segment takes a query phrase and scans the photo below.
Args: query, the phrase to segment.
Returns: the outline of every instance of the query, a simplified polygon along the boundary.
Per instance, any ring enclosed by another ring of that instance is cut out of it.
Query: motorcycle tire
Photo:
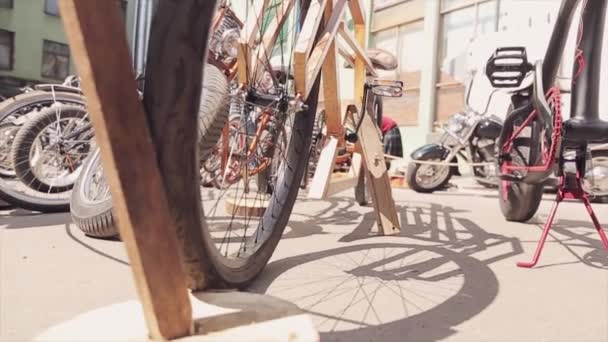
[[[15,114],[22,115],[26,114],[32,111],[38,111],[50,106],[56,102],[81,106],[86,106],[85,98],[79,94],[60,92],[31,91],[8,99],[0,103],[0,124]],[[6,178],[0,177],[0,199],[16,207],[33,211],[49,213],[64,212],[69,211],[69,198],[46,198],[38,196],[34,190],[26,193],[15,189],[11,183],[12,178]]]
[[[81,175],[75,183],[70,202],[70,210],[72,218],[82,232],[91,237],[102,238],[108,238],[118,236],[119,232],[113,212],[112,200],[109,195],[104,198],[92,200],[87,197],[87,185],[98,172],[98,168],[102,167],[98,150],[84,164]],[[199,144],[201,159],[205,159],[209,152],[215,145],[220,137],[228,116],[228,81],[225,75],[215,66],[206,63],[204,67],[204,76],[199,115]]]
[[[68,191],[72,189],[74,183],[70,183],[61,185],[54,185],[47,181],[38,177],[33,170],[32,159],[32,151],[35,145],[37,137],[48,127],[55,124],[59,118],[64,119],[76,119],[85,120],[88,116],[88,112],[85,108],[77,106],[60,106],[62,107],[48,108],[44,109],[31,118],[18,132],[14,140],[12,148],[12,157],[15,173],[22,183],[34,190],[39,192],[52,193],[59,193]]]
[[[425,187],[419,183],[416,176],[419,170],[423,165],[414,162],[410,162],[408,166],[406,175],[406,179],[410,188],[415,191],[419,193],[431,193],[445,188],[453,175],[454,169],[451,167],[446,167],[449,169],[443,179],[434,186],[430,187]],[[435,160],[430,156],[423,156],[419,160],[424,161],[428,161]]]

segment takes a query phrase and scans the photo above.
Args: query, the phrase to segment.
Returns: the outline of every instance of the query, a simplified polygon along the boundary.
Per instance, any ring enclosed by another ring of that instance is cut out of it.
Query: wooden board
[[[361,4],[361,0],[349,0],[349,9],[351,13],[355,25],[365,25],[365,13],[363,12],[363,8]]]
[[[230,216],[249,217],[262,217],[269,203],[267,199],[262,199],[267,195],[263,195],[262,194],[263,198],[258,198],[261,196],[254,193],[247,195],[241,195],[237,197],[227,197],[225,200],[225,205],[226,215]]]
[[[305,77],[306,90],[304,94],[305,98],[309,94],[314,82],[313,82],[317,77],[325,61],[325,59],[332,46],[336,34],[344,12],[347,0],[337,0],[333,8],[331,16],[327,22],[325,29],[320,39],[312,51],[306,66],[306,79]]]
[[[339,72],[337,68],[336,48],[335,39],[327,44],[329,44],[322,69],[323,87],[324,101],[326,122],[327,134],[338,138],[338,145],[342,146],[344,142],[344,128],[341,122],[341,114]],[[325,26],[330,25],[331,16],[333,12],[333,5],[332,1],[328,1],[325,8],[324,16]]]
[[[115,212],[121,237],[127,250],[137,289],[151,337],[155,339],[170,339],[188,335],[191,327],[191,309],[184,270],[180,259],[178,243],[174,232],[175,224],[171,215],[155,148],[145,112],[138,97],[124,25],[117,1],[93,1],[63,0],[59,2],[61,15],[79,73],[96,135],[96,142],[100,147],[105,176],[110,187]]]
[[[356,56],[348,59],[348,61],[352,60],[356,68],[357,59],[364,63],[367,73],[376,78],[378,75],[372,63],[365,52],[363,47],[360,46],[358,42],[352,34],[345,29],[344,23],[341,23],[338,32],[340,36],[345,42],[352,50]]]
[[[338,139],[334,137],[329,137],[326,144],[322,149],[308,194],[308,198],[313,199],[321,199],[325,198],[329,187],[329,181],[333,172],[334,168],[338,144]]]
[[[364,160],[364,164],[366,172],[368,189],[377,218],[379,233],[383,235],[396,234],[400,232],[400,226],[398,216],[396,211],[389,178],[385,163],[382,144],[378,135],[378,130],[373,121],[369,115],[364,115],[363,121],[360,129],[359,142]]]

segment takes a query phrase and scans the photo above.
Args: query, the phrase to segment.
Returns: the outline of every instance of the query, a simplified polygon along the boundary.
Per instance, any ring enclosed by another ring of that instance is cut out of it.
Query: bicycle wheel
[[[2,145],[0,149],[0,158],[3,162],[3,171],[0,177],[0,199],[20,208],[34,211],[49,212],[64,212],[69,210],[69,196],[65,193],[56,194],[36,191],[23,184],[14,174],[11,149],[18,130],[33,116],[48,107],[59,104],[68,104],[85,107],[85,99],[80,95],[72,93],[56,92],[32,91],[14,97],[0,103],[0,129],[4,133],[11,133],[3,136]]]
[[[175,143],[158,134],[156,138],[158,146],[163,146],[159,156],[161,169],[166,180],[171,179],[167,187],[169,201],[173,203],[194,203],[200,215],[191,215],[192,208],[181,205],[172,205],[171,209],[180,233],[180,239],[192,287],[231,288],[245,286],[259,274],[270,258],[289,219],[305,168],[317,104],[320,78],[316,79],[302,111],[291,105],[296,98],[295,85],[290,76],[291,63],[299,25],[310,1],[299,1],[298,17],[287,21],[284,32],[293,37],[266,55],[258,55],[261,62],[250,68],[245,88],[236,88],[230,97],[243,105],[237,130],[223,134],[222,139],[228,147],[223,149],[220,187],[200,188],[200,173],[194,173],[193,161],[185,161],[183,155],[196,159],[195,149],[187,146],[169,146]],[[188,53],[178,58],[182,69],[167,69],[167,53],[163,42],[170,40],[171,33],[177,34],[180,29],[168,26],[152,28],[144,102],[147,109],[153,110],[153,104],[172,102],[166,90],[177,84],[185,85],[184,94],[200,93],[200,83],[191,81],[185,73],[200,69],[200,57]],[[162,23],[170,19],[173,23],[187,4],[176,5],[161,2],[154,21]],[[182,132],[183,141],[195,141],[185,126]],[[281,13],[285,4],[277,3],[269,15]],[[191,28],[187,37],[199,42],[202,37],[193,35],[197,30]],[[197,102],[190,102],[182,106],[190,110],[198,106]],[[152,131],[162,132],[162,126],[152,122]],[[287,142],[284,150],[280,146],[284,138]],[[196,216],[205,220],[194,222]],[[180,173],[179,181],[173,174]],[[179,161],[179,173],[175,168]],[[193,183],[197,189],[192,193]],[[187,81],[177,83],[186,77]],[[181,154],[181,160],[174,157]],[[266,173],[262,178],[257,176]]]

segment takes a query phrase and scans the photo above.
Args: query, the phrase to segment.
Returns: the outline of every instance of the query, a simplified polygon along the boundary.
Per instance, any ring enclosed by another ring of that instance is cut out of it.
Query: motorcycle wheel
[[[57,194],[48,194],[34,191],[22,183],[14,177],[14,170],[4,170],[13,174],[3,173],[0,179],[0,199],[10,204],[27,210],[50,213],[55,212],[65,212],[69,210],[69,197]],[[67,104],[79,106],[85,106],[85,99],[80,95],[71,93],[57,92],[31,91],[8,99],[0,104],[0,125],[5,125],[14,126],[13,120],[28,113],[42,110],[56,103]],[[0,153],[9,153],[0,157],[0,159],[4,158],[8,159],[12,163],[8,144],[5,149],[0,149]],[[14,139],[10,139],[2,142],[12,145]]]
[[[445,188],[453,174],[453,168],[448,166],[439,166],[423,164],[418,164],[413,161],[409,163],[406,177],[409,187],[413,190],[420,193],[430,193]],[[423,156],[417,160],[426,161],[442,161],[442,160],[429,156]]]
[[[112,202],[108,187],[103,176],[103,171],[99,151],[96,151],[84,164],[81,175],[75,184],[70,201],[70,210],[72,218],[82,232],[89,236],[99,238],[107,238],[119,235],[113,212]],[[202,159],[206,159],[210,151],[219,139],[228,116],[227,100],[228,96],[228,81],[222,72],[215,66],[206,64],[205,68],[199,114],[199,146]]]

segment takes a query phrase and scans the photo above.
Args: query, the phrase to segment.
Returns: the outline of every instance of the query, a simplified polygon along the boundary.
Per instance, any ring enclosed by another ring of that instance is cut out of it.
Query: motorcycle
[[[459,157],[470,165],[478,183],[486,187],[496,187],[498,183],[495,166],[496,161],[495,154],[496,141],[502,129],[502,119],[494,115],[487,114],[491,100],[498,89],[494,89],[488,98],[484,111],[479,112],[470,106],[469,101],[474,82],[476,72],[472,71],[466,86],[465,95],[465,106],[463,110],[450,116],[443,128],[443,134],[438,143],[427,144],[415,150],[411,155],[412,160],[408,166],[406,177],[410,188],[417,192],[424,193],[430,193],[445,188],[452,176],[460,174],[457,162]]]

